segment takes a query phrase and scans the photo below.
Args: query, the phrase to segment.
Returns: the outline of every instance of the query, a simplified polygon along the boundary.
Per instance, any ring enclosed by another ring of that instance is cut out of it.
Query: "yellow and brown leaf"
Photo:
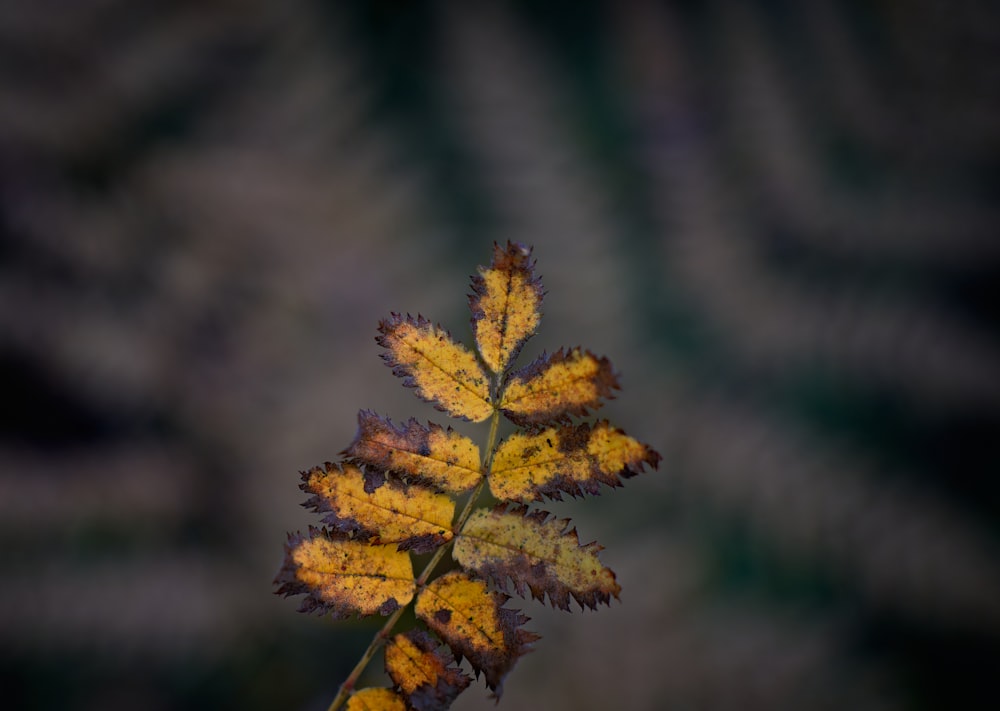
[[[289,533],[283,564],[274,581],[279,586],[276,592],[288,596],[298,594],[306,594],[299,611],[328,613],[336,619],[356,614],[362,616],[377,614],[388,615],[412,600],[415,590],[415,582],[409,554],[397,551],[394,546],[373,546],[361,541],[333,538],[327,530],[310,527],[307,535]]]
[[[479,422],[491,418],[486,469],[479,447],[470,438],[436,424],[422,425],[412,418],[401,426],[365,409],[359,413],[357,434],[345,452],[347,462],[304,471],[301,488],[311,495],[305,505],[319,513],[332,530],[309,527],[308,534],[289,534],[283,564],[275,579],[279,595],[305,595],[299,610],[325,612],[337,617],[391,613],[414,603],[414,613],[443,643],[421,629],[398,634],[386,627],[375,640],[385,642],[385,667],[394,684],[392,689],[365,689],[352,695],[346,707],[354,711],[444,711],[471,682],[458,666],[465,657],[499,699],[505,676],[539,637],[523,628],[527,618],[518,610],[505,608],[508,590],[569,610],[571,599],[591,610],[620,594],[615,574],[600,562],[597,543],[582,544],[568,521],[528,507],[526,501],[592,494],[659,464],[660,454],[604,421],[573,426],[573,418],[587,416],[620,387],[609,360],[581,348],[561,349],[515,371],[511,365],[539,325],[544,294],[529,247],[508,241],[505,247],[495,243],[490,267],[479,267],[469,299],[476,350],[465,347],[428,319],[393,313],[378,324],[383,360],[419,397],[454,417]],[[450,541],[457,569],[426,582]],[[408,552],[423,553],[438,549],[417,582]],[[495,447],[500,413],[521,429]],[[501,503],[492,509],[473,509],[485,485]],[[453,524],[456,497],[472,491],[459,526]]]
[[[534,263],[530,260],[531,249],[521,244],[508,242],[505,249],[494,243],[494,253],[490,269],[481,268],[472,281],[473,294],[468,298],[472,316],[472,326],[479,352],[485,364],[494,374],[503,372],[519,352],[525,342],[537,329],[541,316],[540,307],[543,296],[542,284],[534,275]]]
[[[519,611],[501,607],[509,598],[505,594],[489,590],[485,582],[471,577],[461,572],[450,572],[432,581],[418,595],[415,608],[416,615],[450,646],[459,662],[463,656],[467,658],[476,673],[483,672],[488,687],[499,697],[502,693],[502,681],[519,658],[529,651],[532,644],[539,636],[520,627],[528,620]]]
[[[431,423],[426,428],[412,418],[403,426],[397,427],[389,420],[369,411],[361,411],[358,416],[358,430],[353,442],[343,453],[357,462],[384,472],[393,472],[408,479],[455,494],[461,494],[473,488],[482,479],[479,447],[471,440],[449,428]]]
[[[394,313],[379,323],[380,335],[375,340],[388,351],[381,355],[396,375],[404,378],[404,385],[414,388],[418,396],[451,416],[476,422],[484,420],[492,414],[493,406],[490,400],[490,380],[473,353],[452,339],[446,331],[420,316],[415,318]]]
[[[385,662],[386,672],[406,699],[409,707],[417,711],[444,711],[471,682],[470,678],[455,665],[452,654],[422,630],[413,629],[408,632],[397,634],[387,642],[385,650]]]
[[[613,572],[601,564],[597,555],[602,547],[595,543],[580,545],[576,529],[568,529],[569,519],[558,520],[545,511],[528,512],[527,506],[502,504],[493,510],[479,509],[471,515],[456,542],[453,551],[454,559],[465,569],[474,571],[503,589],[510,579],[517,594],[524,598],[529,590],[535,599],[543,601],[547,594],[552,606],[568,610],[571,596],[582,607],[596,608],[598,603],[609,604],[611,596],[618,597],[620,589]]]
[[[303,482],[299,487],[313,495],[305,502],[305,506],[326,515],[321,519],[337,532],[380,544],[396,544],[399,550],[412,550],[418,553],[429,551],[452,539],[451,527],[455,504],[450,497],[416,485],[406,485],[394,479],[370,492],[366,490],[364,473],[352,463],[340,465],[326,463],[324,468],[316,467],[302,474]]]
[[[562,349],[550,355],[545,354],[524,368],[512,374],[504,389],[499,406],[505,415],[516,424],[526,426],[569,421],[569,416],[583,416],[603,405],[602,399],[613,397],[613,390],[619,388],[618,380],[607,358],[599,358],[589,351],[575,348],[570,350]]]
[[[358,691],[347,701],[346,711],[407,711],[407,707],[403,698],[390,688],[367,688]]]
[[[499,446],[493,459],[489,480],[490,490],[500,500],[541,500],[543,496],[561,500],[561,492],[573,495],[598,494],[601,483],[613,487],[622,485],[620,479],[636,476],[647,464],[657,469],[661,457],[655,450],[625,434],[604,420],[591,427],[587,422],[577,426],[567,425],[549,428],[538,433],[514,433]]]

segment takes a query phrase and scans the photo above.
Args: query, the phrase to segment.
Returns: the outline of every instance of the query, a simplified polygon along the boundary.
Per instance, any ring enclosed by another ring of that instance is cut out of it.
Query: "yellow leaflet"
[[[409,554],[397,551],[394,546],[374,546],[355,540],[332,539],[326,531],[310,527],[308,537],[297,534],[289,536],[284,563],[275,581],[282,584],[277,592],[284,595],[307,594],[300,610],[328,612],[335,617],[344,617],[353,614],[365,616],[377,613],[388,615],[400,606],[408,604],[414,595],[415,583]]]
[[[483,581],[471,579],[461,573],[451,573],[436,579],[425,588],[418,597],[415,612],[422,619],[436,632],[448,641],[459,638],[465,647],[482,654],[505,647],[504,633],[500,627],[497,612],[498,606]]]
[[[481,477],[479,448],[472,440],[454,431],[432,423],[425,428],[412,418],[405,426],[397,428],[388,420],[368,411],[361,411],[358,416],[359,428],[354,440],[344,454],[379,471],[392,471],[445,491],[458,494],[468,491],[478,483]]]
[[[416,319],[393,314],[390,318],[380,321],[379,329],[382,335],[376,341],[388,350],[382,357],[397,376],[404,377],[404,385],[416,388],[418,396],[455,417],[479,422],[492,415],[493,407],[490,401],[489,379],[472,352],[452,340],[447,332],[421,317]]]
[[[528,514],[526,506],[515,506],[508,510],[504,505],[492,511],[481,509],[471,515],[454,546],[453,557],[463,567],[494,581],[498,587],[505,588],[508,577],[512,580],[516,592],[524,598],[528,588],[534,598],[543,601],[546,593],[554,606],[569,610],[570,595],[582,606],[593,608],[599,603],[608,604],[611,596],[618,597],[620,589],[613,572],[600,563],[597,554],[601,547],[595,543],[581,546],[575,529],[567,530],[568,520],[551,519],[546,511],[538,511]]]
[[[619,477],[627,478],[638,474],[646,464],[657,467],[661,456],[646,445],[628,436],[605,421],[600,421],[592,428],[588,425],[553,427],[536,434],[513,434],[499,446],[493,460],[489,481],[491,492],[501,500],[539,500],[544,496],[559,499],[561,491],[573,495],[598,494],[601,482],[612,487],[621,485]]]
[[[415,613],[457,653],[467,658],[474,669],[485,673],[486,684],[500,697],[503,678],[520,656],[530,650],[529,646],[538,636],[519,628],[527,619],[517,611],[500,607],[507,597],[499,593],[491,593],[483,581],[473,579],[461,572],[452,572],[438,578],[426,586],[417,597]]]
[[[606,358],[599,358],[590,352],[576,348],[568,351],[561,349],[550,356],[543,356],[514,375],[502,395],[500,407],[508,418],[520,425],[539,424],[567,419],[570,415],[581,416],[601,405],[601,400],[612,396],[612,390],[619,387],[610,363]]]
[[[438,649],[438,643],[422,630],[414,629],[404,634],[397,634],[387,644],[385,650],[385,668],[394,683],[409,700],[419,690],[424,703],[420,708],[427,708],[431,699],[434,703],[433,708],[447,709],[452,702],[470,683],[470,679],[457,667],[452,666],[453,656]]]
[[[543,294],[540,282],[534,276],[529,247],[509,241],[505,249],[495,243],[493,260],[490,269],[480,268],[478,276],[472,279],[473,292],[469,301],[473,316],[472,325],[480,355],[487,366],[494,373],[501,373],[516,356],[525,342],[537,329],[540,319],[540,306]]]
[[[319,513],[329,512],[322,520],[341,533],[360,533],[373,538],[372,542],[385,544],[396,543],[400,550],[429,551],[452,539],[451,524],[454,514],[454,501],[449,497],[415,485],[407,486],[392,480],[369,493],[365,491],[365,476],[358,467],[349,463],[342,466],[327,463],[324,469],[317,467],[303,474],[302,489],[315,495],[305,503]]]
[[[367,688],[358,691],[349,700],[346,706],[346,711],[406,711],[406,705],[403,699],[393,690],[386,688]]]

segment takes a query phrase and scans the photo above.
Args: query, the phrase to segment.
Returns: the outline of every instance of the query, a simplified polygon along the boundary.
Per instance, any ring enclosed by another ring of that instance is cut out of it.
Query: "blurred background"
[[[392,310],[425,314],[468,343],[467,280],[498,240],[533,244],[547,294],[541,331],[521,356],[578,344],[611,357],[624,390],[600,414],[662,452],[662,466],[599,498],[545,506],[576,521],[583,541],[598,539],[623,588],[620,605],[569,614],[518,600],[544,638],[509,676],[501,709],[996,709],[1000,648],[1000,202],[1000,9],[986,2],[484,3],[51,0],[0,2],[0,12],[0,686],[8,709],[325,709],[378,625],[297,615],[297,602],[271,594],[286,534],[316,521],[300,506],[299,471],[337,457],[354,435],[357,410],[368,407],[394,419],[446,419],[399,385],[377,356],[376,322]],[[462,695],[455,709],[494,708],[481,683]],[[366,681],[385,684],[377,662]]]

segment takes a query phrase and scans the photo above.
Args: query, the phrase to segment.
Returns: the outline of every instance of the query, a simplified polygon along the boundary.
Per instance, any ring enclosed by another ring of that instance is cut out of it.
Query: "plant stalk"
[[[408,606],[400,606],[389,618],[374,637],[358,663],[340,687],[336,696],[326,711],[336,711],[347,701],[360,677],[381,645],[388,639],[394,627]],[[475,504],[482,492],[489,474],[499,429],[500,415],[499,409],[494,408],[487,440],[482,468],[483,475],[475,488],[472,492],[453,529],[456,534],[461,531],[472,512]],[[455,538],[438,548],[415,582],[416,589],[422,588],[453,542]]]

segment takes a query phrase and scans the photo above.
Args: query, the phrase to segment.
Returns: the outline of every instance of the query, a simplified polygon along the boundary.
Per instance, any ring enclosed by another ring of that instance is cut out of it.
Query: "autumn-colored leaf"
[[[396,375],[404,378],[404,385],[415,388],[417,395],[454,417],[479,422],[492,415],[493,407],[490,401],[490,381],[472,352],[453,340],[446,331],[420,316],[414,318],[393,313],[389,319],[383,319],[379,325],[380,336],[375,340],[388,350],[381,355]]]
[[[454,516],[455,502],[447,496],[416,485],[407,486],[397,481],[391,481],[369,493],[365,488],[365,476],[357,466],[349,463],[342,465],[326,463],[325,468],[316,467],[302,474],[303,480],[300,488],[313,495],[304,505],[326,515],[321,519],[336,531],[368,539],[373,543],[397,544],[399,550],[429,551],[452,539],[451,523]]]
[[[602,547],[595,543],[580,545],[575,528],[568,530],[569,519],[557,520],[545,511],[528,512],[527,506],[501,505],[493,510],[479,509],[471,515],[454,546],[453,557],[463,568],[475,571],[503,589],[509,577],[517,594],[524,597],[529,589],[534,598],[543,601],[546,593],[553,606],[568,610],[570,595],[581,605],[594,609],[598,603],[609,604],[611,596],[618,597],[620,589],[613,572],[601,564],[597,555]]]
[[[494,253],[490,269],[480,268],[479,273],[472,281],[473,294],[469,297],[473,330],[480,355],[487,366],[493,373],[502,373],[517,355],[525,342],[536,330],[540,320],[540,309],[543,293],[540,281],[534,277],[534,264],[530,259],[531,249],[521,244],[508,242],[505,249],[494,243]]]
[[[661,457],[657,452],[604,421],[600,421],[592,428],[586,423],[576,426],[553,427],[534,434],[515,433],[500,445],[493,459],[489,481],[491,492],[501,500],[539,500],[544,496],[560,500],[562,491],[575,496],[585,493],[598,494],[601,483],[614,487],[620,485],[620,478],[628,478],[639,473],[646,464],[657,467]]]
[[[577,348],[569,350],[562,349],[550,355],[545,355],[513,374],[503,393],[500,408],[509,419],[520,425],[535,425],[568,420],[569,416],[582,416],[602,405],[602,399],[613,397],[612,390],[619,387],[617,378],[607,358],[599,358],[590,352]]]
[[[318,611],[339,618],[356,614],[363,616],[376,614],[389,615],[399,607],[408,604],[414,595],[415,583],[409,554],[397,551],[394,546],[373,546],[361,541],[332,538],[327,530],[310,527],[308,535],[290,534],[285,547],[285,560],[274,582],[280,585],[276,593],[285,595],[306,594],[299,610],[305,612]]]
[[[395,635],[385,646],[385,665],[387,673],[415,711],[444,711],[471,682],[470,678],[457,667],[452,665],[455,660],[449,652],[422,630],[413,629],[408,632]]]
[[[475,349],[467,348],[422,316],[392,314],[378,324],[383,360],[418,396],[452,417],[491,424],[482,449],[466,436],[436,424],[411,419],[399,426],[367,409],[359,412],[357,434],[343,454],[345,461],[303,471],[301,488],[311,496],[305,505],[320,514],[330,529],[309,528],[307,535],[289,535],[282,566],[275,580],[278,594],[306,596],[299,609],[340,616],[390,615],[329,707],[360,711],[445,711],[472,680],[459,667],[464,658],[499,699],[504,678],[539,636],[522,628],[528,619],[518,610],[505,608],[508,590],[568,610],[572,600],[593,610],[621,592],[613,572],[601,563],[597,543],[582,544],[570,521],[530,507],[529,501],[599,493],[602,485],[614,486],[660,461],[660,454],[607,423],[571,424],[602,406],[620,385],[609,361],[581,348],[561,349],[515,371],[513,363],[539,326],[544,293],[528,246],[510,242],[494,245],[490,267],[479,267],[469,298]],[[385,669],[395,686],[350,693],[379,646],[384,646]],[[422,628],[396,634],[397,624],[414,619],[401,613],[411,604]],[[521,429],[498,443],[500,413]],[[430,553],[416,581],[409,553]],[[480,508],[483,497],[501,500],[494,508]],[[464,495],[462,513],[455,522],[455,499]],[[438,574],[441,563],[458,569]]]
[[[487,685],[499,697],[502,692],[502,680],[519,658],[529,651],[531,643],[538,639],[537,635],[520,628],[528,620],[519,611],[502,608],[509,596],[488,589],[485,582],[472,578],[462,572],[451,572],[432,581],[418,595],[415,607],[416,614],[451,647],[458,659],[467,658],[475,671],[484,673]]]
[[[470,439],[449,428],[431,423],[426,428],[412,418],[402,427],[394,426],[392,422],[369,411],[360,411],[358,418],[359,427],[354,440],[344,454],[358,462],[382,471],[391,471],[418,482],[455,494],[463,493],[474,487],[481,479],[480,454],[478,446]]]
[[[346,711],[408,711],[405,702],[394,690],[387,688],[368,688],[357,691],[349,700],[346,707]]]

